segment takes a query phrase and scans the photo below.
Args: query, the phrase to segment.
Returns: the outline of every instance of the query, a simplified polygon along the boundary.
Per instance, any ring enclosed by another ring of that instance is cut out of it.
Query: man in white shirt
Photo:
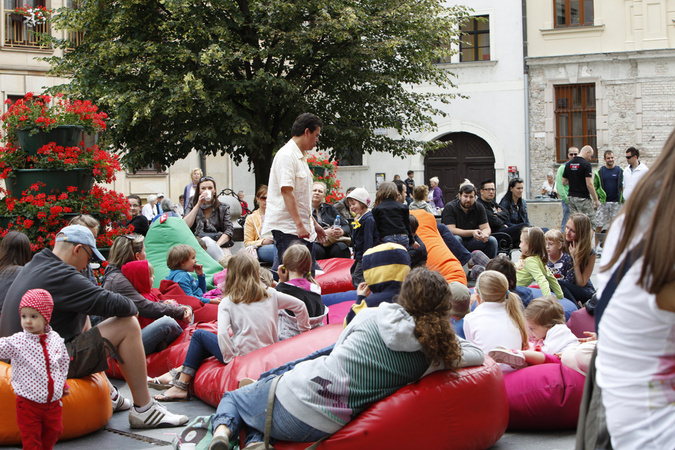
[[[291,129],[292,137],[276,154],[271,167],[268,188],[267,208],[262,233],[272,232],[277,250],[277,257],[271,270],[276,271],[286,249],[295,242],[300,242],[309,248],[315,263],[314,241],[323,242],[326,237],[325,230],[313,219],[311,202],[313,178],[306,159],[306,154],[316,146],[323,123],[320,118],[310,113],[302,113],[295,121]]]
[[[630,195],[633,191],[638,182],[646,173],[649,170],[647,166],[639,162],[639,151],[634,147],[629,147],[626,151],[626,158],[629,164],[624,170],[623,177],[623,195],[624,201],[627,201]]]

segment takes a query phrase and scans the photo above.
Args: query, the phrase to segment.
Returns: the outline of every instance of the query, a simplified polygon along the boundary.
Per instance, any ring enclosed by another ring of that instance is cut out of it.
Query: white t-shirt
[[[292,187],[300,217],[310,234],[309,241],[315,241],[316,235],[311,215],[311,201],[313,178],[305,157],[303,153],[292,139],[276,153],[271,167],[268,188],[268,194],[266,214],[262,229],[261,236],[275,229],[288,234],[297,235],[297,228],[285,204],[281,191],[281,187]]]
[[[675,313],[662,310],[657,307],[655,295],[650,294],[638,285],[643,259],[636,261],[621,281],[603,315],[599,327],[598,355],[596,361],[597,381],[602,390],[603,403],[606,409],[607,423],[614,448],[643,450],[675,448]],[[615,251],[624,219],[623,215],[617,218],[605,240],[602,257],[604,265],[611,257]],[[617,267],[625,259],[624,254],[613,268],[598,274],[598,297]],[[651,213],[645,213],[638,229],[645,229],[651,218]]]
[[[480,348],[486,355],[491,350],[498,346],[502,346],[508,349],[516,349],[520,350],[522,347],[522,341],[520,332],[509,316],[506,310],[505,303],[489,302],[484,302],[476,306],[475,310],[466,315],[464,319],[463,329],[467,340]],[[500,368],[505,372],[509,372],[515,370],[505,364],[500,364]]]
[[[547,331],[546,338],[543,340],[541,349],[544,353],[552,355],[563,352],[565,350],[570,349],[579,345],[579,340],[565,324],[557,324]]]
[[[639,163],[637,167],[633,170],[630,165],[624,169],[623,176],[623,194],[624,200],[628,200],[630,196],[638,182],[646,173],[649,170],[647,166],[641,163]]]

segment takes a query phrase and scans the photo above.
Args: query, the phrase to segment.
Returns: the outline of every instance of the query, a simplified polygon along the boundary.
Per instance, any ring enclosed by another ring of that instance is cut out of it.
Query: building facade
[[[529,78],[529,126],[532,196],[546,178],[546,174],[565,161],[568,146],[593,145],[601,165],[604,151],[613,150],[618,164],[626,168],[625,150],[632,145],[640,150],[642,160],[648,166],[656,159],[675,122],[675,0],[528,0],[527,5],[527,51],[526,62]]]

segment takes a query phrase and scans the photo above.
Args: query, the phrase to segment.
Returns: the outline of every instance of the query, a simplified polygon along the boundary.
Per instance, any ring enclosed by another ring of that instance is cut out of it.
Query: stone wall
[[[625,149],[633,145],[641,151],[640,160],[648,166],[652,165],[660,153],[664,144],[675,125],[675,70],[675,50],[655,50],[653,51],[629,52],[537,58],[528,58],[529,86],[530,163],[531,173],[530,198],[537,196],[548,171],[557,169],[555,149],[555,85],[595,82],[596,86],[596,121],[598,146],[596,150],[601,164],[604,151],[611,150],[615,152],[617,164],[626,168]]]

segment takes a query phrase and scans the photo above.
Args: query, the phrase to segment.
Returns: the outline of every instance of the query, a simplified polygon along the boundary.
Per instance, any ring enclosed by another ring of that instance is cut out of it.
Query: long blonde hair
[[[505,303],[506,310],[513,323],[520,332],[523,350],[529,347],[529,338],[522,309],[523,309],[522,301],[516,293],[509,291],[507,278],[502,273],[492,270],[486,270],[480,274],[476,282],[475,290],[481,300],[486,302]]]
[[[228,296],[233,303],[243,303],[248,304],[260,301],[268,297],[269,295],[260,278],[260,266],[258,260],[247,253],[243,252],[235,255],[230,258],[228,264],[225,287],[223,295]]]
[[[648,292],[654,294],[660,292],[665,285],[675,281],[675,267],[672,263],[672,256],[675,251],[675,233],[673,233],[671,221],[668,217],[672,218],[675,213],[675,204],[671,195],[675,190],[675,131],[672,131],[661,153],[651,168],[638,183],[620,213],[624,216],[623,225],[617,246],[609,262],[600,269],[604,271],[609,270],[633,244],[634,239],[644,233],[645,247],[639,284]],[[659,215],[651,218],[646,228],[641,225],[640,219],[651,210]]]

